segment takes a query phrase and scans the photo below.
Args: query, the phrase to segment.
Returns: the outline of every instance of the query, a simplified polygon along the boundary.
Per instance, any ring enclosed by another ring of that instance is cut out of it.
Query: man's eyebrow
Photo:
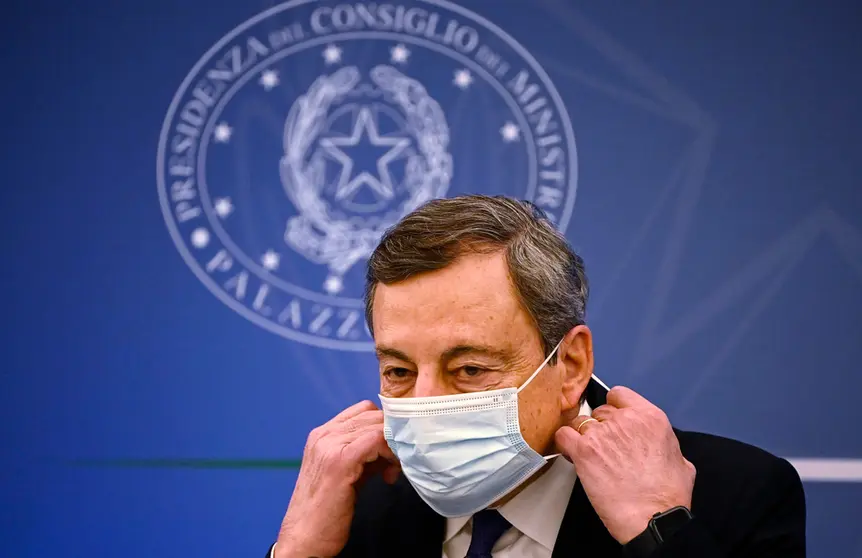
[[[396,349],[384,346],[378,346],[374,348],[378,358],[385,356],[392,357],[402,361],[408,362],[412,362],[410,358],[404,353]]]
[[[508,352],[488,346],[478,345],[458,345],[446,350],[441,357],[447,361],[458,357],[473,354],[488,356],[506,362],[511,361],[511,356]]]
[[[462,356],[473,354],[488,356],[504,362],[508,362],[513,358],[508,352],[488,346],[478,345],[457,345],[446,350],[442,355],[442,360],[447,361]],[[412,362],[412,360],[404,353],[394,348],[381,345],[374,348],[378,358],[388,356],[406,362]]]

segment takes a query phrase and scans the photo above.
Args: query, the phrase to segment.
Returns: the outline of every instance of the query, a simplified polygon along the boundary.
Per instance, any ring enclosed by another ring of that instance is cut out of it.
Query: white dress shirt
[[[551,558],[553,549],[577,476],[573,465],[563,457],[556,457],[548,470],[498,510],[512,525],[497,542],[491,552],[495,558]],[[469,548],[471,537],[471,517],[447,518],[442,558],[464,558]]]

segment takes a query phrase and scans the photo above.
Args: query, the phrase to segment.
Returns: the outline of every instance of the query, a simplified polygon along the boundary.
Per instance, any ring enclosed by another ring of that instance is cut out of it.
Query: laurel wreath
[[[389,92],[403,111],[407,119],[407,128],[413,132],[423,157],[411,157],[408,163],[407,181],[405,185],[412,195],[403,209],[405,215],[430,199],[444,196],[452,174],[452,157],[448,152],[449,136],[444,114],[440,106],[420,83],[389,66],[378,66],[371,70],[371,78],[380,89]]]
[[[325,127],[330,107],[354,89],[362,78],[356,67],[342,68],[327,76],[320,76],[292,106],[285,123],[283,138],[284,155],[280,164],[280,173],[286,193],[300,214],[288,222],[285,241],[312,261],[328,265],[331,272],[341,276],[359,260],[370,255],[385,229],[426,201],[445,195],[452,172],[452,159],[448,152],[449,135],[442,109],[420,83],[389,66],[376,66],[370,73],[372,81],[394,101],[404,113],[407,131],[416,139],[419,153],[408,157],[404,185],[409,195],[393,219],[385,219],[371,225],[355,221],[334,218],[321,195],[325,179],[325,162],[321,159],[308,161],[308,152]]]

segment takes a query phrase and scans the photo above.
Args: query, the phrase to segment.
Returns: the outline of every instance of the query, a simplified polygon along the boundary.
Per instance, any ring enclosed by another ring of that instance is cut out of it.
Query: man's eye
[[[392,377],[397,379],[401,379],[407,377],[410,373],[409,369],[403,368],[399,368],[389,368],[384,371],[384,375]]]
[[[468,377],[475,377],[481,374],[483,370],[479,367],[475,366],[465,366],[460,369],[464,375]]]

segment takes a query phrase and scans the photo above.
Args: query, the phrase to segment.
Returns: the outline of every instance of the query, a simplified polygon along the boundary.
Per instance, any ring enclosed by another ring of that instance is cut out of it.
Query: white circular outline
[[[160,132],[156,165],[158,194],[164,220],[175,246],[186,264],[210,292],[224,304],[256,325],[281,337],[319,348],[358,352],[373,350],[374,343],[363,342],[337,341],[292,330],[282,331],[271,322],[252,312],[229,296],[197,265],[197,261],[191,254],[173,221],[173,215],[162,173],[165,163],[166,148],[170,127],[180,102],[191,84],[205,64],[231,40],[257,23],[283,11],[316,1],[312,0],[290,0],[259,13],[234,28],[213,45],[194,65],[174,94]],[[493,33],[510,46],[528,64],[545,87],[558,112],[569,149],[569,193],[557,227],[562,233],[567,228],[577,195],[578,162],[576,141],[568,112],[555,86],[542,66],[522,45],[502,29],[482,16],[446,0],[420,0],[421,2],[449,10],[477,23]]]
[[[533,132],[523,111],[515,99],[502,84],[476,62],[461,54],[421,37],[402,37],[396,33],[371,31],[345,32],[334,37],[330,36],[316,38],[277,52],[263,60],[248,70],[225,90],[213,108],[201,130],[201,135],[195,164],[198,189],[203,209],[207,216],[211,230],[225,248],[248,269],[260,278],[275,287],[294,296],[301,296],[317,303],[349,308],[363,308],[362,298],[347,297],[322,294],[272,275],[259,265],[235,243],[212,212],[205,165],[213,128],[227,105],[238,91],[258,74],[260,70],[284,58],[320,44],[331,42],[361,40],[391,40],[392,37],[379,35],[391,35],[403,41],[435,51],[469,67],[485,80],[501,97],[523,129],[528,161],[528,186],[524,195],[528,200],[536,191],[539,183],[538,152]]]

